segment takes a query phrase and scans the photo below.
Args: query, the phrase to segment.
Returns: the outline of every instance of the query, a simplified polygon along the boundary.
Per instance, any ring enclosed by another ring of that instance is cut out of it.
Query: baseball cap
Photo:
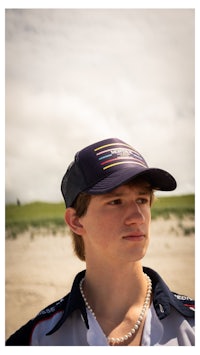
[[[61,187],[62,194],[66,205],[66,207],[72,207],[78,195],[82,192],[86,192],[93,195],[103,194],[109,192],[119,186],[139,176],[143,176],[151,185],[154,190],[171,191],[177,187],[176,181],[171,174],[164,170],[157,168],[149,168],[146,162],[140,153],[128,144],[117,138],[110,138],[95,143],[88,146],[76,153],[74,160],[69,166],[62,180]]]

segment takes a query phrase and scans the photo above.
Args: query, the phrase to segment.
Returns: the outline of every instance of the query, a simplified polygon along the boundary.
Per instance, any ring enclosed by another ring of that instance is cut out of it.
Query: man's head
[[[84,192],[79,194],[73,205],[73,208],[67,208],[65,218],[66,222],[69,226],[72,237],[73,247],[76,254],[80,260],[85,261],[85,248],[84,241],[82,235],[78,233],[79,228],[75,229],[80,226],[79,221],[87,214],[88,208],[93,199],[96,196]],[[130,181],[124,185],[120,185],[125,187],[130,188],[136,186],[147,186],[147,188],[149,199],[149,208],[152,204],[154,199],[154,191],[149,184],[143,179],[137,176],[134,180]],[[106,194],[96,195],[97,196],[101,196],[107,199],[109,195],[112,201],[112,195],[114,199],[116,198],[115,193],[115,188],[110,194]],[[92,219],[94,220],[99,219],[99,215]],[[106,223],[104,219],[103,224]],[[119,198],[118,194],[117,195]]]
[[[74,160],[68,168],[62,180],[61,189],[65,202],[67,208],[71,207],[75,209],[77,217],[83,216],[86,212],[92,195],[102,195],[107,193],[122,185],[128,184],[133,181],[144,180],[150,184],[152,190],[161,190],[168,191],[176,189],[176,180],[167,172],[158,168],[149,168],[141,154],[124,142],[116,138],[112,138],[98,142],[87,147],[77,153]],[[77,255],[81,260],[85,260],[84,249],[84,244],[81,236],[72,231],[74,248]]]

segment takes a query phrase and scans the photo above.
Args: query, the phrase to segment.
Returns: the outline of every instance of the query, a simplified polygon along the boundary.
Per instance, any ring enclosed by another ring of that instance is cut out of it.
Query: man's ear
[[[83,231],[83,227],[81,223],[80,224],[80,219],[76,214],[76,210],[70,207],[71,208],[67,208],[65,212],[65,220],[67,224],[68,224],[72,231],[79,235],[82,235]]]

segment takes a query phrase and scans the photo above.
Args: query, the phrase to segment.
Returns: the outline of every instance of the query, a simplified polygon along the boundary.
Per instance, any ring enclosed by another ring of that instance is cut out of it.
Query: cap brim
[[[106,177],[90,188],[85,191],[91,194],[102,194],[110,191],[114,189],[123,184],[124,184],[137,177],[142,176],[151,184],[152,188],[156,190],[169,191],[175,190],[177,185],[176,181],[171,174],[164,170],[156,168],[127,167],[122,170],[117,171],[113,173]]]

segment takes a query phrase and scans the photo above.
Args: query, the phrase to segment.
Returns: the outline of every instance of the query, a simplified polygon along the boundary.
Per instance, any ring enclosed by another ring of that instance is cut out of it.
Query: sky
[[[195,63],[194,9],[13,9],[7,9],[5,17],[5,98],[5,161],[6,203],[15,203],[18,198],[23,203],[37,201],[62,202],[60,187],[62,178],[75,153],[84,147],[104,138],[118,137],[131,145],[142,154],[150,167],[157,167],[168,171],[176,178],[178,186],[176,190],[165,195],[194,193],[195,159]]]

